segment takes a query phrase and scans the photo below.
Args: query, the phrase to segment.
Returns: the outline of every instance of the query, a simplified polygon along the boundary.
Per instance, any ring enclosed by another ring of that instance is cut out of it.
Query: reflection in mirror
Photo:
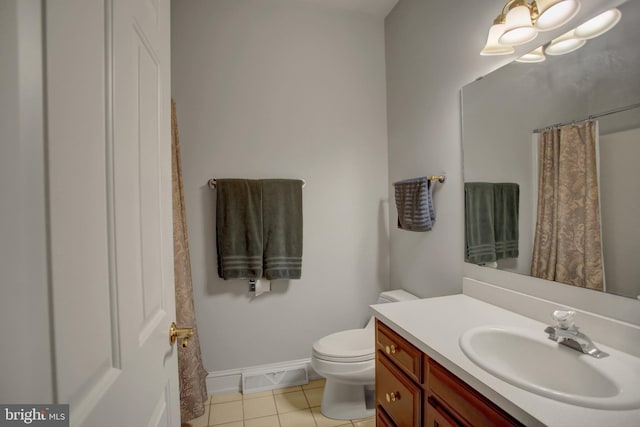
[[[640,1],[630,1],[618,7],[622,14],[618,24],[602,36],[588,40],[583,47],[565,55],[547,56],[545,61],[534,63],[514,62],[464,87],[462,104],[465,193],[467,215],[465,261],[522,274],[535,276],[633,298],[640,297],[640,222],[637,218],[640,207],[640,190],[636,174],[640,148]],[[551,178],[566,174],[569,178],[558,183],[560,190],[553,192],[553,184],[543,178],[546,172]],[[592,162],[594,169],[576,174],[576,168]],[[557,218],[560,211],[564,222],[560,225],[547,218]],[[563,161],[558,160],[558,149],[564,147]],[[570,168],[569,174],[551,167]],[[575,148],[562,140],[573,139]],[[585,262],[585,253],[591,253],[591,259]],[[573,254],[564,252],[568,246]]]

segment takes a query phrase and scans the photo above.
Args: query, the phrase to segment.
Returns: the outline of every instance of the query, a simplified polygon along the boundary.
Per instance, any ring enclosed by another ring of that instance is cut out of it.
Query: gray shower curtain
[[[193,294],[188,237],[186,221],[180,150],[175,102],[172,99],[172,168],[174,255],[176,309],[176,321],[179,327],[193,327],[194,333],[186,348],[177,345],[179,371],[180,393],[181,421],[185,422],[204,415],[207,400],[206,379],[207,373],[203,366],[193,300]]]
[[[540,136],[539,176],[537,220],[531,270],[531,276],[597,290],[603,290],[603,271],[596,157],[596,122],[589,121],[581,124],[573,124],[544,131]]]

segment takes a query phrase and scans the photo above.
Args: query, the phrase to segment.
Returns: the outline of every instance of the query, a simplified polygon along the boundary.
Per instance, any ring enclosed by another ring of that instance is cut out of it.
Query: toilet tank
[[[379,295],[377,302],[379,304],[391,302],[396,302],[414,300],[420,299],[412,294],[408,292],[401,289],[397,289],[383,292]]]
[[[414,300],[418,300],[418,297],[408,292],[401,289],[392,290],[383,292],[378,296],[377,304],[405,301]],[[367,327],[373,327],[375,323],[374,320],[374,316],[372,316],[366,326]]]

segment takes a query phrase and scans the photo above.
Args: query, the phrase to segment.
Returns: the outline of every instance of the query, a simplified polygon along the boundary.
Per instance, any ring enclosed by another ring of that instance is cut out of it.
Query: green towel
[[[261,277],[263,272],[262,263],[263,245],[262,224],[262,186],[260,181],[241,179],[218,179],[216,187],[217,198],[216,213],[216,235],[218,259],[218,275],[224,279],[257,279]]]
[[[519,214],[519,185],[514,183],[497,183],[474,182],[465,184],[465,261],[476,264],[481,264],[507,258],[514,258],[519,256],[518,246],[519,232],[518,228]]]
[[[492,183],[474,182],[465,184],[465,261],[476,264],[496,261],[494,218],[494,186]]]
[[[519,254],[518,246],[519,234],[519,185],[514,183],[496,183],[494,186],[494,228],[496,259],[513,258],[517,258]]]
[[[263,241],[264,273],[266,278],[270,280],[285,279],[300,279],[301,275],[302,253],[302,235],[303,231],[302,214],[302,180],[269,179],[262,182]]]

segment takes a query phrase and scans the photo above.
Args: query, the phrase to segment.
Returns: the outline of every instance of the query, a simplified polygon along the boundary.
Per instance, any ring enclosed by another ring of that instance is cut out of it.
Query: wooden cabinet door
[[[438,403],[450,413],[455,414],[461,425],[476,427],[501,427],[520,426],[519,422],[443,367],[430,359],[429,364],[428,392],[430,400],[432,395]]]
[[[419,426],[421,418],[422,390],[417,386],[404,374],[397,368],[384,355],[378,355],[376,366],[376,395],[377,405],[381,406],[397,426],[402,427],[412,427]]]
[[[388,417],[382,408],[382,407],[378,406],[376,412],[376,427],[396,427],[392,420]]]
[[[425,427],[457,427],[461,425],[457,421],[438,406],[431,403],[435,402],[428,400],[425,409],[426,407],[425,421],[423,425]]]

